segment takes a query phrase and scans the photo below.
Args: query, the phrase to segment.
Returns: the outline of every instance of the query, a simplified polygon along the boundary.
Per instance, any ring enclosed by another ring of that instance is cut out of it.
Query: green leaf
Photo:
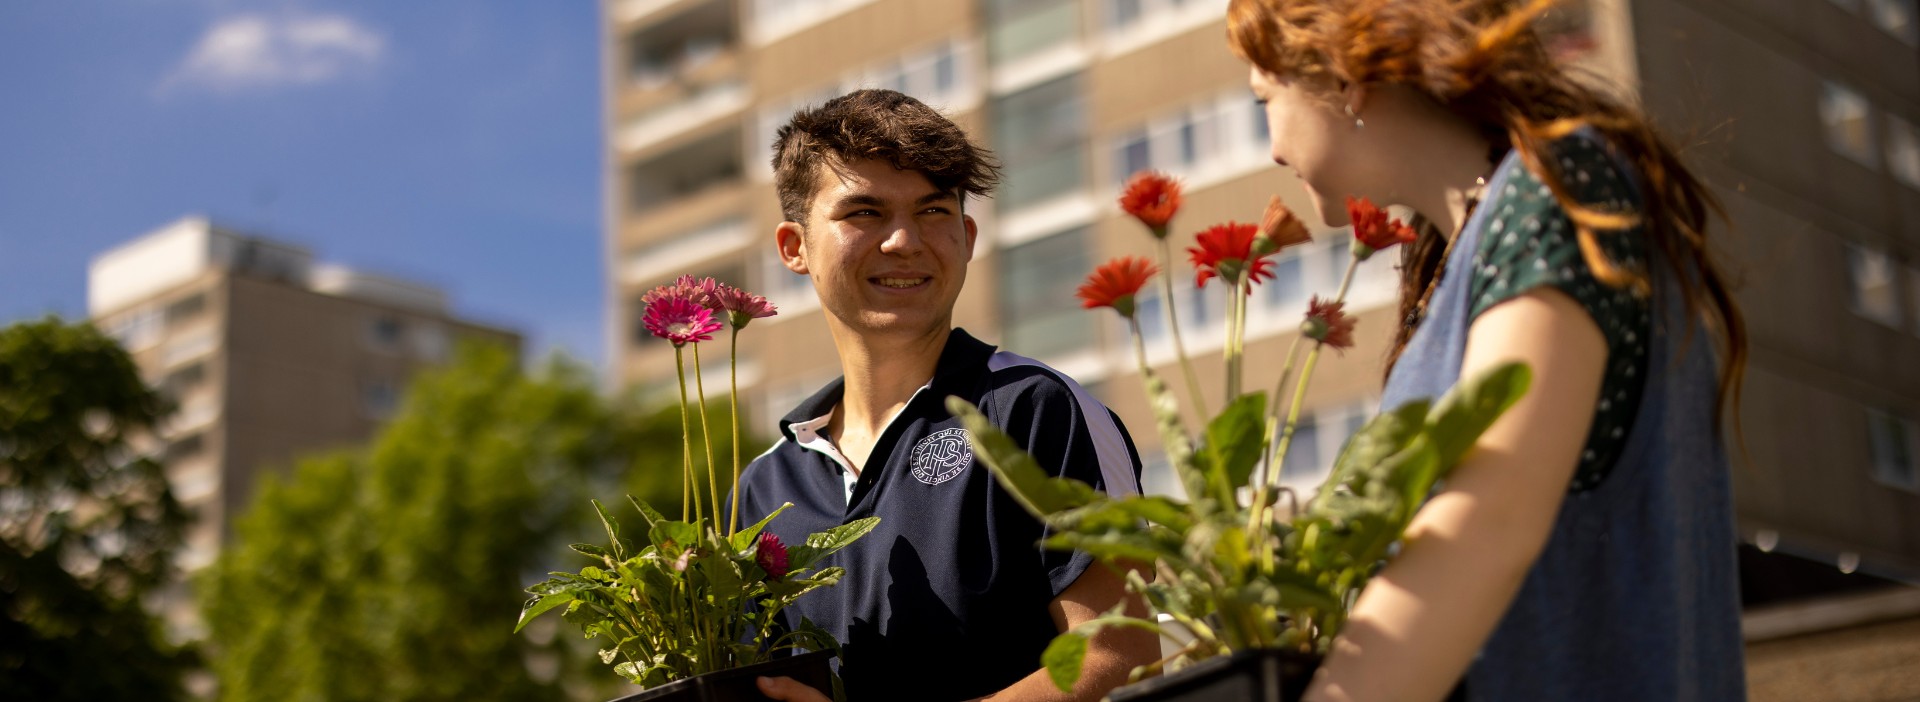
[[[739,552],[745,551],[752,546],[761,532],[770,521],[792,505],[791,501],[783,504],[758,522],[732,535],[730,545],[734,551]]]
[[[1527,392],[1531,383],[1531,370],[1525,363],[1512,362],[1489,369],[1458,383],[1435,404],[1426,420],[1428,434],[1434,443],[1441,465],[1449,467],[1456,465],[1484,431]]]
[[[1070,479],[1053,477],[1038,465],[1031,455],[1017,446],[1012,439],[998,429],[974,406],[959,397],[948,397],[948,411],[961,420],[976,455],[986,464],[998,483],[1026,509],[1043,521],[1048,515],[1092,503],[1103,496],[1085,483]]]
[[[874,529],[879,522],[879,517],[867,517],[832,528],[826,531],[809,535],[803,544],[788,546],[789,568],[795,571],[811,567],[818,560],[845,547]]]
[[[600,518],[601,522],[609,537],[610,543],[610,549],[616,560],[625,559],[624,550],[621,543],[619,526],[617,521],[604,506],[596,500],[590,500]]]
[[[1264,392],[1253,392],[1237,398],[1207,425],[1205,452],[1208,458],[1207,472],[1217,500],[1226,505],[1237,504],[1235,491],[1246,485],[1265,448],[1265,412],[1266,397]]]
[[[713,552],[694,561],[701,575],[705,576],[712,589],[711,594],[717,607],[729,610],[733,609],[730,603],[744,594],[743,579],[738,566],[728,553]]]
[[[648,503],[631,495],[628,495],[629,502],[641,513],[648,523],[650,529],[655,525],[662,522],[667,521],[666,517]]]
[[[696,526],[685,522],[671,521],[662,521],[654,524],[649,534],[649,541],[660,550],[663,558],[670,559],[678,556],[680,552],[697,546],[698,532]]]
[[[601,586],[596,582],[585,580],[564,582],[554,579],[526,589],[537,596],[528,600],[524,604],[514,631],[517,632],[535,617],[555,607],[575,600],[579,592],[596,589]]]
[[[576,552],[591,557],[602,559],[608,559],[612,558],[610,552],[606,549],[596,545],[582,543],[570,544],[570,548]]]
[[[1376,416],[1351,437],[1339,454],[1328,478],[1321,486],[1315,500],[1317,504],[1340,489],[1362,490],[1371,477],[1372,471],[1384,460],[1402,449],[1423,431],[1430,402],[1424,399],[1416,399],[1403,404],[1392,411]]]
[[[1398,526],[1404,529],[1404,521],[1411,516],[1413,510],[1423,503],[1444,470],[1450,466],[1443,465],[1442,457],[1429,435],[1417,438],[1407,447],[1386,462],[1385,467],[1389,469],[1392,483],[1398,486],[1400,490],[1398,497],[1402,500],[1402,510],[1394,517],[1402,522]]]
[[[1057,636],[1043,651],[1041,661],[1054,685],[1062,692],[1071,692],[1081,675],[1082,667],[1088,646],[1088,637],[1073,630]]]
[[[1098,534],[1086,534],[1070,532],[1051,535],[1043,543],[1046,547],[1058,550],[1075,550],[1085,552],[1099,559],[1110,561],[1117,559],[1151,562],[1161,558],[1179,558],[1177,548],[1167,548],[1144,534],[1114,531]]]

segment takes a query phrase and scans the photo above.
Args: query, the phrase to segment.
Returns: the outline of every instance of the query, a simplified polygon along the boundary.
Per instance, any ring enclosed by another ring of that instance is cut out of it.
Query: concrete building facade
[[[177,562],[189,574],[212,561],[262,471],[285,468],[303,454],[350,447],[367,440],[397,408],[411,376],[448,358],[454,346],[467,339],[482,340],[518,349],[521,339],[516,333],[453,318],[443,293],[430,287],[314,262],[305,249],[223,228],[204,218],[188,217],[95,257],[89,268],[89,315],[97,326],[123,343],[147,380],[177,403],[175,416],[141,447],[162,456],[175,497],[196,514]],[[194,638],[197,624],[190,607],[167,607],[165,613],[177,636]]]

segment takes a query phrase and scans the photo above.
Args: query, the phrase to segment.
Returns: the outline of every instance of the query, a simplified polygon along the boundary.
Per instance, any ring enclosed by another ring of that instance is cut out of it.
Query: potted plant
[[[1411,240],[1413,231],[1365,201],[1348,201],[1356,239],[1341,288],[1330,301],[1312,298],[1300,335],[1287,354],[1275,396],[1285,389],[1302,345],[1312,343],[1284,414],[1265,392],[1241,392],[1240,380],[1248,297],[1254,285],[1271,275],[1268,256],[1310,240],[1305,227],[1274,197],[1260,225],[1227,223],[1200,232],[1190,253],[1199,286],[1214,278],[1225,282],[1230,303],[1224,352],[1228,401],[1197,437],[1189,434],[1170,389],[1147,362],[1133,297],[1157,272],[1170,301],[1168,223],[1181,202],[1177,182],[1156,174],[1142,174],[1131,181],[1120,203],[1147,226],[1159,242],[1162,266],[1140,258],[1121,258],[1097,268],[1079,294],[1088,308],[1109,307],[1126,319],[1162,445],[1188,499],[1183,501],[1157,496],[1110,497],[1075,480],[1051,477],[973,407],[955,398],[948,406],[968,427],[976,452],[1021,504],[1050,527],[1046,547],[1086,551],[1104,562],[1154,562],[1165,577],[1153,583],[1129,570],[1127,587],[1144,599],[1154,618],[1128,618],[1120,607],[1062,634],[1045,650],[1042,661],[1056,684],[1066,691],[1078,678],[1090,635],[1105,627],[1142,627],[1180,643],[1171,656],[1133,671],[1134,681],[1163,674],[1113,692],[1112,700],[1298,700],[1362,588],[1390,551],[1425,498],[1493,422],[1525,392],[1531,378],[1526,366],[1512,363],[1466,379],[1443,397],[1390,408],[1364,425],[1344,446],[1324,483],[1309,500],[1298,499],[1277,480],[1315,364],[1325,347],[1351,347],[1354,322],[1342,308],[1357,265],[1377,251]],[[1201,401],[1170,304],[1161,304],[1195,403]]]
[[[838,566],[815,568],[824,558],[872,531],[879,518],[860,519],[805,538],[804,543],[788,545],[763,529],[785,506],[746,528],[738,528],[737,501],[728,524],[720,524],[720,499],[705,416],[704,389],[696,379],[706,454],[708,505],[702,506],[692,446],[683,351],[691,345],[698,379],[699,345],[722,326],[715,314],[724,314],[733,331],[730,358],[737,359],[737,333],[753,319],[776,313],[763,298],[713,281],[686,276],[647,294],[645,324],[650,331],[675,344],[683,425],[683,501],[681,519],[671,520],[640,499],[628,499],[645,521],[644,546],[636,547],[623,538],[620,524],[601,503],[592,502],[609,539],[607,545],[574,544],[572,550],[594,561],[577,572],[559,572],[531,587],[516,629],[549,610],[561,609],[563,619],[579,626],[588,637],[607,641],[600,658],[643,690],[620,700],[702,701],[763,700],[754,682],[758,676],[787,676],[824,691],[838,688],[828,662],[840,649],[832,635],[804,619],[789,630],[778,624],[781,611],[811,590],[836,584],[845,571]],[[737,383],[731,383],[734,444],[733,475],[739,477]]]

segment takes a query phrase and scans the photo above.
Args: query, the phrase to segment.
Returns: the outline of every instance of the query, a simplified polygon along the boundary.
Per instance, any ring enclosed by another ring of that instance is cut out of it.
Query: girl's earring
[[[1355,129],[1360,129],[1364,128],[1364,120],[1356,115],[1355,111],[1351,104],[1345,106],[1345,111],[1346,115],[1354,120],[1354,125]]]

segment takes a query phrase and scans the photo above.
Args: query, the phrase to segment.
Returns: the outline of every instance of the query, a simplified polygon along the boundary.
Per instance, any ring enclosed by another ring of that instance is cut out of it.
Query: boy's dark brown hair
[[[822,170],[836,170],[852,160],[869,159],[889,162],[898,169],[918,171],[941,191],[958,191],[961,197],[989,195],[999,180],[999,169],[990,152],[976,144],[952,121],[916,99],[893,90],[863,89],[830,100],[820,106],[798,111],[777,133],[773,147],[772,165],[784,219],[804,224]]]

